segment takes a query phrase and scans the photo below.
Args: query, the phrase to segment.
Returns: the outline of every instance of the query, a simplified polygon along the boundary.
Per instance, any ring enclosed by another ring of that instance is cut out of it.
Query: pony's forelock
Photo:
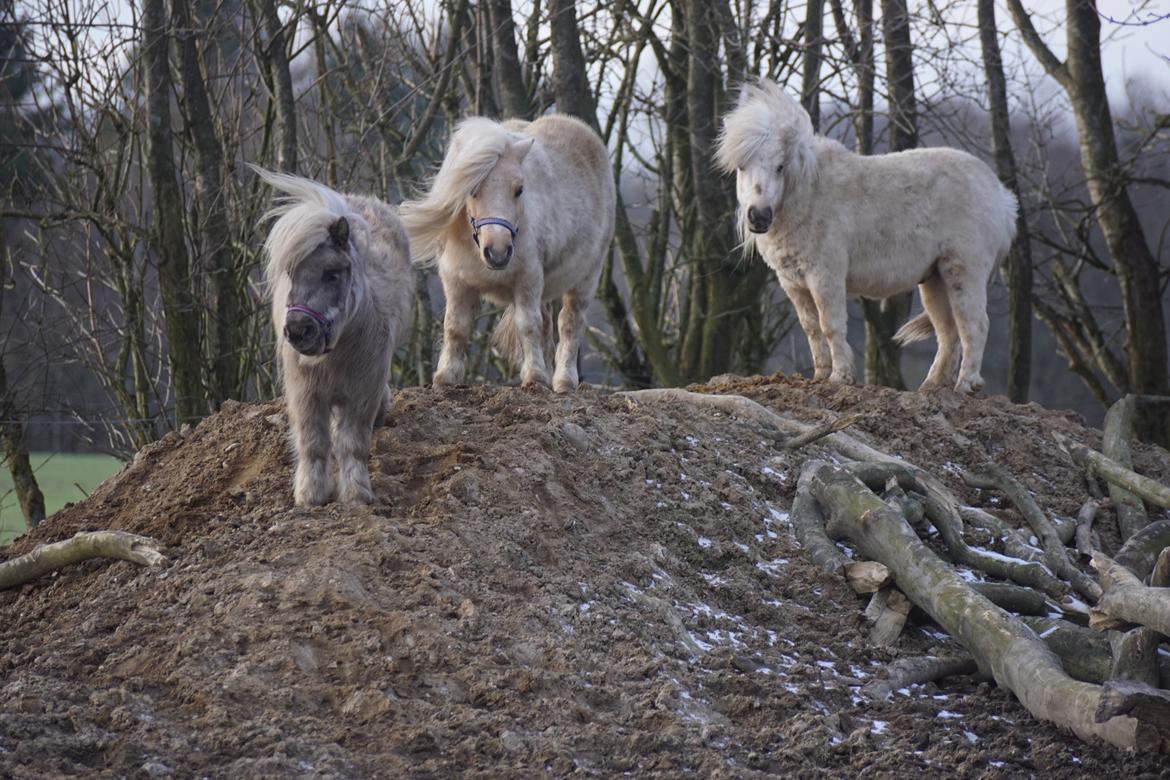
[[[426,194],[418,199],[404,201],[398,210],[410,236],[413,262],[422,265],[432,263],[442,251],[448,232],[462,213],[466,199],[481,185],[517,137],[498,122],[482,117],[471,117],[460,122],[451,138],[447,153],[439,169],[430,181]]]
[[[254,166],[250,166],[266,183],[285,194],[265,216],[265,221],[275,219],[264,245],[266,256],[265,277],[268,284],[273,284],[280,276],[291,272],[320,245],[329,239],[329,228],[341,218],[346,218],[350,228],[351,255],[357,263],[368,249],[370,228],[365,219],[353,210],[341,194],[314,181],[293,175],[273,172]]]

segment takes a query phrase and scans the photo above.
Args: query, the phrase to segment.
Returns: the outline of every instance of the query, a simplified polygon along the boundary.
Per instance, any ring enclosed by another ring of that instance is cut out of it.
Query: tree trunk
[[[1015,403],[1025,403],[1028,399],[1031,369],[1032,285],[1032,263],[1027,219],[1018,185],[1016,166],[1010,135],[1010,120],[1005,79],[999,47],[995,15],[994,0],[978,0],[978,21],[985,75],[988,83],[993,155],[997,172],[1004,185],[1016,195],[1018,204],[1016,240],[1007,259],[1004,274],[1009,293],[1008,331],[1009,335],[1008,396]]]
[[[581,46],[574,0],[552,0],[550,11],[551,15],[552,47],[556,108],[559,113],[571,115],[583,120],[596,130],[599,130],[593,97],[589,87],[584,57]]]
[[[202,379],[202,358],[201,308],[193,293],[190,262],[184,236],[185,210],[174,158],[170,100],[172,85],[169,57],[170,40],[164,0],[145,0],[143,4],[143,60],[145,72],[148,136],[147,164],[153,200],[152,239],[164,312],[168,354],[178,424],[197,421],[208,412]]]
[[[230,241],[232,234],[226,207],[228,199],[223,180],[224,152],[215,124],[215,117],[204,79],[202,58],[195,36],[191,0],[174,0],[172,10],[180,55],[181,105],[196,151],[195,189],[203,265],[211,286],[211,316],[208,345],[213,371],[213,396],[216,406],[229,399],[240,399],[243,395],[243,321],[247,305],[238,260]]]
[[[0,414],[0,439],[3,445],[3,459],[11,474],[15,493],[27,526],[34,529],[45,517],[45,502],[31,466],[23,424],[15,418],[17,413],[9,390],[3,356],[0,355]]]
[[[284,28],[280,20],[273,0],[257,0],[257,5],[268,41],[265,50],[265,56],[274,86],[279,142],[277,148],[277,166],[281,171],[296,174],[298,158],[296,111],[294,89],[287,55]]]
[[[890,151],[895,152],[915,148],[918,142],[912,48],[906,0],[881,0],[883,38],[886,45],[886,70],[890,101]],[[902,389],[906,388],[900,368],[900,349],[893,339],[894,334],[909,314],[913,294],[907,292],[882,301],[862,300],[862,308],[866,323],[865,382]]]
[[[815,132],[819,130],[820,69],[822,60],[824,4],[822,0],[807,0],[804,30],[804,57],[802,81],[801,101],[809,115]]]
[[[493,42],[496,85],[504,115],[509,118],[531,118],[532,111],[531,104],[525,85],[516,41],[512,7],[510,0],[491,0],[490,10],[491,26],[493,33]]]

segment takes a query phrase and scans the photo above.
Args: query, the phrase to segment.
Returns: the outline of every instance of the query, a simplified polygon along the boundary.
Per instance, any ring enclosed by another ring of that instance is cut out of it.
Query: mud
[[[708,410],[636,404],[586,387],[570,398],[496,387],[400,391],[388,427],[376,431],[371,463],[378,508],[293,508],[284,415],[279,404],[229,406],[197,427],[154,444],[83,503],[68,507],[0,554],[5,558],[84,529],[115,528],[153,536],[167,543],[168,566],[148,572],[123,562],[91,561],[0,595],[0,777],[484,777],[553,775],[662,777],[869,776],[1156,776],[1165,766],[1158,758],[1129,755],[1035,722],[1009,694],[969,677],[913,688],[879,704],[860,699],[857,689],[897,657],[954,649],[947,637],[920,616],[892,650],[869,646],[862,599],[803,559],[786,518],[803,453],[782,454],[754,427]],[[696,390],[741,393],[808,422],[860,411],[855,434],[937,472],[967,501],[1020,520],[990,496],[965,488],[955,474],[989,455],[1012,470],[1055,515],[1072,516],[1087,496],[1083,477],[1051,441],[1054,429],[1095,447],[1101,436],[1070,415],[1005,401],[838,386],[776,376],[720,380]],[[1170,479],[1170,455],[1138,446],[1135,465],[1154,478]],[[1098,523],[1107,538],[1113,515],[1103,511]]]

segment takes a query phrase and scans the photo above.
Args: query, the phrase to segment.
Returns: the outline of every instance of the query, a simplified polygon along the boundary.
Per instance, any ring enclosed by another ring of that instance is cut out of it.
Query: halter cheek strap
[[[304,314],[308,316],[316,322],[322,329],[324,333],[326,346],[323,353],[327,353],[332,351],[332,330],[334,323],[333,318],[325,315],[313,309],[303,305],[297,304],[289,304],[286,308],[286,317],[289,312],[296,312]]]
[[[473,217],[469,217],[469,221],[472,228],[472,235],[474,243],[478,246],[480,245],[479,237],[480,229],[485,226],[494,225],[506,228],[510,233],[513,241],[519,233],[519,229],[517,226],[505,219],[497,217],[486,217],[477,219]]]

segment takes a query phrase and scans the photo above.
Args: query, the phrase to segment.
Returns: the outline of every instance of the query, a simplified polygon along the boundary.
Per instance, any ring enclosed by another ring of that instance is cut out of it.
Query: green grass
[[[96,488],[103,480],[119,471],[123,464],[116,458],[100,454],[72,454],[31,453],[30,459],[46,503],[46,513],[51,514],[70,502],[80,501]],[[24,519],[12,488],[11,474],[7,468],[0,468],[0,545],[6,544],[26,531]]]

